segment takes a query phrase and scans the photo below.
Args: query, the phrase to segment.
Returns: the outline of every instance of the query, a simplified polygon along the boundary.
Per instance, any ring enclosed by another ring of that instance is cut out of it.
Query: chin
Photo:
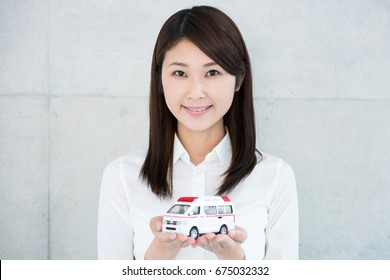
[[[213,123],[215,124],[201,124],[203,125],[197,124],[199,125],[191,124],[186,124],[188,125],[182,124],[181,127],[182,129],[193,132],[197,133],[201,133],[210,132],[214,130],[218,129],[217,123]]]

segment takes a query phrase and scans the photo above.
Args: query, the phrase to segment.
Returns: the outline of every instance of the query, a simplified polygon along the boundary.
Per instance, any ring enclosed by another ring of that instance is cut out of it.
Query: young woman
[[[103,259],[298,259],[298,214],[297,197],[294,173],[288,164],[273,156],[256,151],[255,121],[253,103],[251,66],[245,43],[237,27],[229,17],[215,7],[201,6],[180,11],[169,18],[162,27],[155,46],[151,70],[149,147],[147,152],[134,152],[121,157],[108,165],[103,175],[100,199],[98,227],[98,258]],[[228,195],[235,206],[237,226],[226,235],[209,233],[195,239],[182,234],[162,232],[162,215],[182,196],[201,196],[206,195]]]

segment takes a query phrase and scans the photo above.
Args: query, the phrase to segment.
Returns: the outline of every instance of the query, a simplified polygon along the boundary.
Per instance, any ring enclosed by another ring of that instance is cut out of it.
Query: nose
[[[187,98],[190,99],[200,99],[205,98],[205,89],[203,84],[200,80],[196,79],[191,79],[188,90],[187,94]]]

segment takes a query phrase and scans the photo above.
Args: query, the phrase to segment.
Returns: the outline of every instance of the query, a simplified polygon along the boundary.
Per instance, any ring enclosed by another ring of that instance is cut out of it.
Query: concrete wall
[[[264,151],[282,157],[292,165],[296,173],[299,193],[301,237],[301,259],[390,259],[390,1],[381,0],[311,1],[256,1],[168,1],[156,1],[29,0],[22,1],[0,0],[0,259],[96,259],[96,221],[101,174],[106,164],[120,155],[143,146],[147,140],[148,120],[147,108],[150,60],[156,36],[163,22],[177,10],[201,3],[219,7],[234,19],[246,40],[252,60],[255,78],[255,97],[258,131],[258,147]]]

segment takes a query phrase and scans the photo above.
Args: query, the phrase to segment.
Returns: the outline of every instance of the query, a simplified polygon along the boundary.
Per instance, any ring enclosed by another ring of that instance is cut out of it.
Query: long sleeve
[[[121,160],[116,160],[107,166],[103,174],[100,194],[98,218],[98,259],[133,259],[133,230],[130,223],[130,213],[126,198],[125,190],[121,181],[122,176],[121,171]]]
[[[294,173],[290,166],[282,160],[278,172],[278,180],[268,214],[269,216],[266,231],[266,244],[265,259],[299,259],[299,230],[298,207],[298,203],[295,177]]]

